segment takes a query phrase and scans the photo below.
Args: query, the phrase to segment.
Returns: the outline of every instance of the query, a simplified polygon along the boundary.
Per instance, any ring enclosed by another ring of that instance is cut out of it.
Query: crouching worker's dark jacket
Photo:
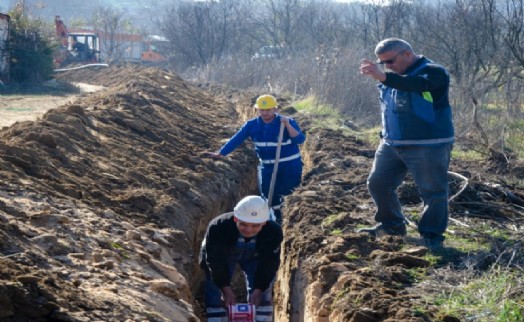
[[[263,290],[267,289],[274,278],[278,269],[280,262],[280,245],[283,239],[283,235],[281,227],[273,221],[268,221],[257,235],[246,240],[240,233],[234,221],[234,213],[225,213],[212,220],[209,225],[202,246],[200,256],[200,264],[202,268],[210,272],[213,282],[220,288],[226,286],[230,286],[231,278],[228,267],[233,263],[251,258],[257,258],[258,264],[254,281],[254,288]]]

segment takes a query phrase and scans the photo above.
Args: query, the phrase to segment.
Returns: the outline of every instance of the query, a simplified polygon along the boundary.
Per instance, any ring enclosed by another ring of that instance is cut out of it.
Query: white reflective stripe
[[[257,146],[264,147],[274,147],[278,146],[278,143],[276,142],[255,142],[256,147]],[[292,143],[293,142],[289,139],[286,141],[281,143],[281,145],[288,145]]]
[[[272,305],[268,305],[266,306],[258,306],[256,309],[256,321],[260,321],[269,322],[273,321],[273,307]]]
[[[279,204],[280,205],[275,205],[271,207],[273,210],[280,210],[281,209],[281,205]]]
[[[293,160],[301,157],[301,154],[299,153],[296,154],[288,157],[282,158],[278,161],[280,162],[283,162]],[[260,161],[264,164],[274,164],[275,162],[275,160],[262,160]]]
[[[399,140],[383,139],[387,144],[392,145],[400,146],[401,145],[430,145],[434,144],[451,143],[454,141],[454,137],[451,137],[447,138],[432,139],[422,140]]]
[[[272,313],[273,311],[273,306],[271,305],[269,306],[260,306],[256,307],[256,311],[257,313],[262,312],[267,312]]]

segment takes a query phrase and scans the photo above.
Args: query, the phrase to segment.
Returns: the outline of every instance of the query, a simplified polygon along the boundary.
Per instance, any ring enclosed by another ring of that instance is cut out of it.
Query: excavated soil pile
[[[256,192],[255,155],[247,144],[224,160],[214,161],[200,157],[203,151],[215,151],[249,115],[255,94],[222,89],[212,86],[195,87],[167,71],[136,67],[82,70],[60,74],[59,80],[104,85],[106,89],[49,112],[36,122],[20,122],[0,132],[0,321],[196,321],[203,318],[195,302],[201,278],[195,257],[206,226],[211,218],[230,209],[242,197]],[[350,321],[355,322],[392,321],[458,321],[452,317],[436,317],[436,308],[430,299],[440,287],[428,282],[441,266],[451,273],[467,255],[451,242],[447,244],[444,255],[422,284],[412,272],[435,265],[426,258],[427,250],[421,246],[414,228],[410,228],[408,237],[376,240],[354,232],[357,227],[373,224],[374,207],[366,188],[366,179],[372,164],[374,149],[356,138],[333,130],[313,129],[312,117],[298,113],[293,115],[306,132],[307,140],[302,150],[306,168],[303,185],[285,200],[282,262],[275,288],[275,321]],[[498,163],[464,163],[454,160],[451,168],[465,178],[452,176],[452,235],[467,231],[463,237],[488,238],[479,234],[481,225],[504,228],[517,240],[522,227],[523,187],[506,184],[503,177],[520,176],[519,167],[508,168]],[[421,203],[409,179],[399,190],[408,214],[419,212]],[[480,272],[494,262],[504,260],[499,241],[493,240],[492,256],[483,256],[476,269]],[[520,248],[511,258],[512,264],[524,262]],[[471,227],[465,230],[456,229],[455,223]]]
[[[216,149],[236,128],[235,102],[208,94],[165,71],[135,67],[84,72],[82,81],[107,86],[105,90],[49,112],[36,122],[20,122],[0,133],[0,317],[1,321],[126,321],[155,320],[180,321],[197,320],[192,311],[192,284],[198,281],[195,256],[207,223],[213,216],[229,210],[237,200],[256,189],[254,167],[255,159],[251,149],[241,148],[230,161],[216,162],[199,157],[201,152]],[[250,96],[238,104],[250,106]]]

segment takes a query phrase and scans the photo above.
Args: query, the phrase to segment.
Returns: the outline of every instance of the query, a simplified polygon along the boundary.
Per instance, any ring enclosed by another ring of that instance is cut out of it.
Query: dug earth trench
[[[79,97],[45,113],[33,121],[19,122],[1,129],[0,140],[0,321],[204,321],[200,294],[202,277],[197,261],[199,247],[207,224],[213,217],[230,210],[243,196],[256,193],[256,157],[250,144],[245,144],[227,158],[217,161],[203,157],[203,152],[216,150],[248,118],[253,116],[252,101],[259,93],[231,90],[209,85],[196,86],[167,71],[136,66],[118,67],[95,71],[83,70],[61,74],[58,80],[104,86],[101,90]],[[438,315],[437,306],[429,299],[436,292],[418,286],[411,270],[435,265],[426,260],[427,249],[421,246],[413,228],[407,238],[386,238],[378,241],[354,232],[358,226],[373,224],[374,207],[366,189],[366,179],[372,164],[374,149],[354,136],[343,135],[340,131],[313,128],[313,116],[297,112],[284,97],[279,97],[285,114],[296,118],[308,137],[302,149],[306,169],[302,186],[286,199],[283,214],[284,241],[281,256],[282,263],[275,285],[275,321],[346,321],[361,322],[384,321],[458,321],[454,317]],[[453,191],[462,190],[460,198],[487,198],[479,190],[490,193],[492,200],[509,203],[500,188],[488,188],[483,182],[496,180],[496,173],[474,173],[472,164],[453,162],[454,171],[464,173],[470,180],[468,187],[454,181]],[[490,218],[500,226],[510,221],[519,231],[522,219],[499,208]],[[401,190],[402,201],[416,209],[420,201],[407,183]],[[523,200],[522,188],[512,186],[513,203]],[[507,169],[506,175],[517,173],[520,168]],[[455,259],[466,254],[454,251]],[[439,264],[448,268],[452,261]]]

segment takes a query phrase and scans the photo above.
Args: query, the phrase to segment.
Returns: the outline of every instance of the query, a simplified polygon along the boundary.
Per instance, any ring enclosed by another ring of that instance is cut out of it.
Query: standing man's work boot
[[[443,249],[444,247],[443,243],[444,239],[444,236],[429,236],[425,235],[427,236],[423,236],[423,245],[429,249],[431,251],[435,252]]]
[[[405,225],[395,226],[385,226],[381,224],[378,225],[374,227],[365,228],[357,229],[357,233],[367,233],[373,236],[378,238],[384,236],[384,235],[401,236],[406,236],[407,234],[406,226]]]

